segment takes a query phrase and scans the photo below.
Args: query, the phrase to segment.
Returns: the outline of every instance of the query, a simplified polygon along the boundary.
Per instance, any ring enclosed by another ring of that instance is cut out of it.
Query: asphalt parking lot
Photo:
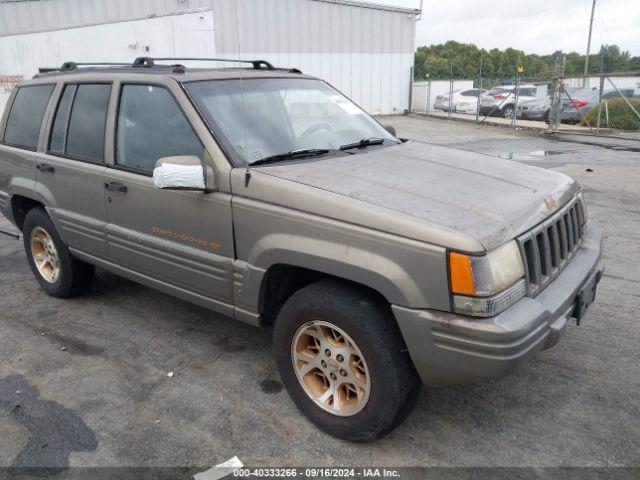
[[[250,466],[363,466],[371,464],[401,466],[640,466],[640,154],[632,143],[565,136],[558,139],[491,128],[408,116],[382,119],[396,126],[401,136],[489,154],[564,172],[581,181],[588,202],[590,222],[607,230],[606,271],[595,303],[580,328],[572,324],[557,347],[542,353],[515,376],[485,384],[423,390],[416,410],[398,430],[373,444],[352,444],[324,435],[303,418],[279,383],[271,349],[270,332],[243,325],[100,270],[90,294],[67,301],[47,297],[31,275],[20,241],[0,235],[0,467],[61,467],[44,475],[64,474],[64,467],[185,466],[205,469],[235,456]],[[12,228],[2,218],[0,229]]]

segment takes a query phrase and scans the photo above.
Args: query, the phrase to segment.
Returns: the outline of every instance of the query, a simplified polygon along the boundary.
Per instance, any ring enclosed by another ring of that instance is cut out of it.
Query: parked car
[[[434,104],[434,108],[440,110],[449,111],[450,107],[453,112],[458,110],[457,106],[461,102],[466,102],[470,100],[476,102],[478,95],[483,93],[487,90],[473,89],[469,89],[467,90],[456,90],[452,92],[440,95],[437,95]],[[451,104],[450,101],[450,96],[451,98]]]
[[[478,109],[478,100],[476,96],[472,98],[468,98],[461,101],[456,105],[456,113],[463,113],[468,114],[475,115]]]
[[[480,114],[486,116],[486,115],[499,116],[506,118],[512,118],[514,114],[516,87],[512,85],[497,87],[490,90],[480,97]],[[537,99],[537,87],[534,85],[520,85],[518,95],[518,103]]]
[[[517,118],[520,118],[528,120],[536,120],[548,122],[551,108],[551,98],[547,96],[548,97],[537,98],[534,100],[530,100],[518,103],[518,107]],[[564,91],[572,95],[580,89],[570,87],[565,87]],[[561,99],[568,99],[568,98],[565,92]]]
[[[263,61],[249,62],[250,68],[192,70],[178,64],[160,66],[151,58],[140,58],[132,66],[78,67],[74,62],[16,86],[0,121],[0,211],[22,231],[27,261],[38,283],[47,294],[65,299],[90,288],[96,266],[254,326],[272,326],[276,364],[285,387],[300,410],[323,431],[348,440],[368,441],[388,433],[403,421],[416,404],[421,385],[447,385],[495,379],[513,372],[540,351],[555,346],[571,318],[583,319],[603,272],[601,231],[587,225],[587,208],[578,184],[565,174],[457,149],[400,139],[324,81],[290,69],[277,69]],[[258,397],[245,400],[260,409]]]
[[[580,122],[582,118],[588,111],[597,106],[600,102],[599,89],[595,88],[586,88],[575,91],[571,94],[571,98],[565,96],[562,100],[562,107],[560,113],[560,120],[565,123],[575,124]],[[609,88],[603,91],[602,100],[604,101],[622,97],[640,99],[640,95],[634,95],[634,89],[622,89],[618,90]]]
[[[551,100],[549,97],[539,98],[539,99],[524,101],[518,104],[517,118],[520,118],[526,120],[531,120],[548,121],[551,104]]]

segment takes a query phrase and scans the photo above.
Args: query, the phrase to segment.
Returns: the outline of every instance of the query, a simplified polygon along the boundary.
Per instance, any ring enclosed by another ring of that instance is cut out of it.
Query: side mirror
[[[388,125],[385,125],[384,128],[391,134],[395,137],[397,137],[396,129],[392,126]]]
[[[165,157],[158,160],[153,171],[153,181],[156,188],[171,190],[186,190],[210,192],[215,190],[215,175],[211,166],[203,166],[199,158],[195,156],[174,156],[172,157]]]

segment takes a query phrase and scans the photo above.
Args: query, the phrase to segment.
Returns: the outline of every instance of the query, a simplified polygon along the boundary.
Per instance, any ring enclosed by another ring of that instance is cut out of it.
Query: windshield
[[[373,138],[395,143],[399,141],[356,105],[324,82],[312,79],[272,78],[199,81],[186,83],[185,87],[202,113],[210,128],[229,153],[241,164],[250,164],[273,156],[306,149],[324,149],[334,151],[345,145]]]

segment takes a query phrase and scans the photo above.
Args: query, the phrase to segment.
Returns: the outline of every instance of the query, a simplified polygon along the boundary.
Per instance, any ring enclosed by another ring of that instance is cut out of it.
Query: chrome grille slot
[[[571,208],[570,213],[570,217],[574,235],[574,238],[577,246],[581,237],[580,228],[579,229],[577,214],[575,206],[574,208]]]
[[[534,286],[537,288],[540,284],[539,263],[537,257],[536,246],[533,240],[525,240],[524,249],[526,261],[527,280],[527,284]]]
[[[579,246],[584,233],[584,221],[585,215],[579,200],[575,197],[572,201],[544,222],[517,239],[524,261],[526,275],[527,291],[528,296],[535,296],[547,286],[564,269]]]
[[[550,276],[551,265],[550,260],[551,254],[550,249],[548,243],[548,238],[544,231],[536,234],[536,240],[540,262],[541,273],[543,278]]]
[[[567,243],[569,254],[573,251],[575,245],[574,240],[573,229],[570,220],[570,216],[566,213],[563,217],[564,222],[567,233]]]
[[[566,228],[563,220],[559,220],[555,223],[557,223],[557,228],[559,233],[560,245],[560,257],[564,263],[568,255],[567,240]]]
[[[580,232],[580,237],[582,237],[584,233],[585,216],[583,211],[581,202],[577,202],[576,205],[576,211],[577,215],[578,225]]]
[[[558,268],[560,264],[559,248],[558,241],[559,243],[557,229],[555,223],[551,222],[553,223],[547,228],[547,236],[549,240],[551,259],[552,271]]]

